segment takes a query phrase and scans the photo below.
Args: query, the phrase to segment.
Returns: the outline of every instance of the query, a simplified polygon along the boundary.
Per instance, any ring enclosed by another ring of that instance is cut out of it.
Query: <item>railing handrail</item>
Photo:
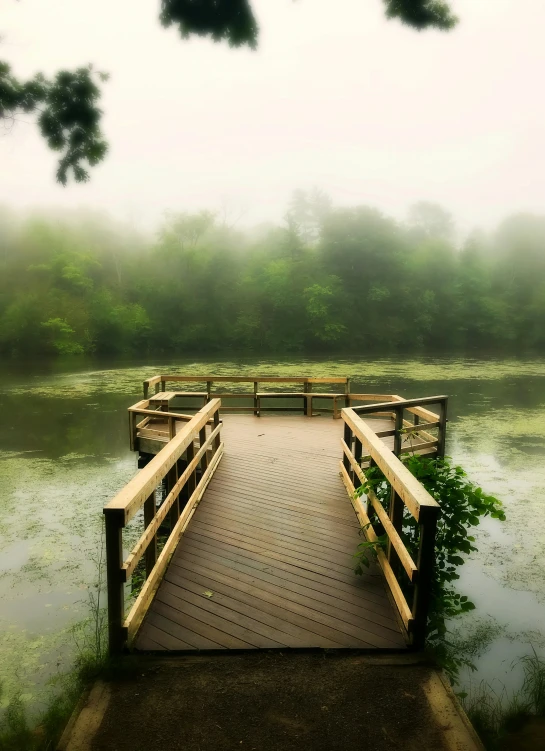
[[[158,390],[165,391],[167,382],[198,383],[206,383],[209,394],[213,383],[253,383],[255,392],[259,383],[288,383],[303,384],[305,392],[311,391],[314,384],[343,384],[345,388],[344,393],[349,394],[350,390],[350,377],[346,376],[338,377],[286,376],[257,375],[239,376],[198,375],[167,374],[153,376],[143,381],[143,388],[144,398],[147,398],[150,387],[155,386]]]
[[[149,385],[153,385],[162,381],[172,381],[201,383],[208,382],[233,382],[231,383],[243,382],[254,383],[252,382],[289,383],[349,383],[350,377],[346,376],[338,377],[326,377],[294,376],[285,377],[281,376],[258,375],[246,376],[226,376],[208,375],[186,376],[178,374],[165,374],[153,376],[143,382]]]
[[[213,399],[198,412],[193,417],[173,439],[168,442],[165,446],[104,508],[104,514],[115,514],[122,517],[124,527],[142,506],[152,491],[174,465],[190,444],[199,437],[199,432],[208,422],[210,418],[218,409],[221,403],[220,399]],[[161,416],[161,412],[154,412],[154,415]]]
[[[427,438],[427,443],[420,448],[435,449],[436,456],[443,457],[445,453],[447,414],[448,396],[442,395],[410,399],[405,399],[397,395],[392,395],[392,402],[381,402],[368,405],[361,405],[353,408],[356,414],[367,414],[378,413],[383,414],[389,412],[395,416],[395,426],[393,432],[383,432],[381,436],[394,435],[394,455],[399,456],[402,451],[402,435],[412,428],[416,431],[420,431],[423,437]],[[439,409],[438,413],[426,409],[422,406],[427,404],[439,404]],[[414,423],[403,419],[404,410],[414,415]],[[433,428],[438,428],[437,438],[426,431]],[[419,420],[424,420],[423,424]]]
[[[421,649],[425,642],[435,555],[435,538],[440,505],[366,423],[353,408],[343,408],[341,414],[345,427],[342,443],[343,457],[340,463],[341,475],[367,540],[373,543],[379,542],[366,508],[355,490],[367,480],[361,465],[364,449],[367,453],[367,458],[381,470],[392,489],[389,515],[372,489],[367,489],[366,496],[371,506],[376,513],[388,538],[387,553],[377,546],[376,550],[378,562],[383,572],[393,598],[413,646]],[[418,523],[420,531],[418,557],[415,564],[400,535],[403,525],[403,509],[404,505]],[[408,603],[397,577],[396,567],[404,569],[409,581],[414,587],[412,607]],[[402,423],[402,412],[398,406],[396,424],[398,431]],[[370,406],[382,411],[384,404]],[[410,403],[424,400],[403,400]],[[418,423],[413,427],[418,431]]]
[[[126,642],[136,634],[172,555],[222,457],[224,448],[220,434],[222,426],[219,411],[221,399],[213,399],[205,405],[125,487],[121,492],[104,507],[105,522],[108,610],[109,650],[111,654],[119,653]],[[144,530],[128,556],[124,557],[123,530],[127,524],[143,506]],[[129,612],[125,615],[125,585],[143,559],[145,560],[145,581]],[[168,515],[170,529],[162,550],[158,554],[157,536]],[[164,479],[167,495],[158,508],[155,500],[156,489]],[[207,425],[211,422],[210,432],[207,436]],[[196,440],[199,448],[195,450]]]
[[[421,520],[422,515],[427,512],[421,509],[439,508],[439,505],[401,461],[392,452],[375,433],[352,408],[342,408],[341,415],[345,423],[349,425],[354,435],[360,440],[370,456],[402,499],[410,512],[417,521]]]
[[[392,395],[392,401],[386,402],[382,402],[370,405],[363,405],[352,408],[359,413],[363,413],[377,411],[385,411],[397,408],[402,408],[407,409],[417,407],[426,404],[437,404],[448,400],[448,396],[444,395],[410,399],[405,399],[396,395]]]

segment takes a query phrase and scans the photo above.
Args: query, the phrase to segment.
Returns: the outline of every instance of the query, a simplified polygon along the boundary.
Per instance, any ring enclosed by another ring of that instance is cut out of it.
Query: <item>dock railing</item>
[[[154,407],[162,396],[166,399],[163,408],[169,411],[168,402],[179,397],[200,398],[204,405],[213,398],[219,398],[223,400],[238,399],[252,399],[251,405],[229,406],[223,403],[221,411],[250,411],[257,415],[266,411],[302,412],[308,416],[312,415],[314,408],[318,412],[332,412],[334,417],[340,417],[340,406],[352,407],[359,410],[358,402],[374,402],[367,412],[373,411],[376,404],[386,408],[385,414],[394,416],[395,402],[407,401],[400,396],[393,394],[351,393],[350,387],[351,383],[350,377],[345,376],[329,377],[252,375],[242,376],[162,374],[151,377],[143,381],[143,391],[144,401],[133,406],[132,410]],[[413,407],[405,407],[415,424],[420,421],[431,426],[440,416],[419,406]],[[272,406],[262,402],[269,399],[301,399],[301,407]],[[214,384],[252,384],[253,388],[249,390],[225,391],[225,387],[221,390],[214,389]],[[166,391],[175,388],[175,384],[201,385],[205,390],[182,390]],[[331,408],[321,405],[316,407],[315,400],[327,400],[332,402]],[[279,392],[263,390],[264,386],[276,385],[284,390]],[[300,387],[296,390],[285,388],[289,385]],[[417,400],[418,404],[426,401]],[[410,424],[405,421],[405,428]]]
[[[201,398],[204,403],[215,397],[223,400],[238,399],[252,399],[251,405],[222,406],[222,411],[250,411],[257,415],[263,412],[279,411],[286,412],[300,412],[311,417],[316,399],[332,400],[332,408],[322,406],[316,411],[333,413],[335,417],[340,417],[340,406],[349,406],[350,382],[349,377],[325,377],[293,376],[289,377],[260,375],[250,376],[230,376],[165,374],[151,377],[143,382],[144,399],[154,400],[158,395],[166,394],[171,398]],[[253,384],[253,390],[232,391],[214,390],[214,384]],[[166,391],[172,384],[200,384],[206,388],[202,391]],[[275,406],[262,403],[271,399],[299,400],[301,404],[295,407]],[[299,386],[298,390],[285,390],[278,392],[262,390],[264,384],[284,387],[289,384]],[[331,386],[341,387],[335,392],[313,390],[318,386]]]
[[[346,408],[341,411],[344,424],[343,457],[340,463],[341,475],[367,541],[374,543],[378,560],[412,647],[422,648],[425,642],[435,555],[435,538],[440,506],[364,420],[356,409]],[[367,481],[361,464],[365,458],[381,470],[392,489],[388,513],[373,491],[369,488],[365,496],[360,497],[355,494],[356,489]],[[402,539],[403,518],[406,509],[417,522],[419,529],[419,544],[417,560],[413,560]],[[388,538],[387,551],[383,550],[369,516],[376,516]],[[427,400],[404,400],[403,408],[415,409],[414,402],[427,403]],[[391,408],[391,402],[377,405],[371,405],[381,412]],[[401,576],[406,576],[405,587],[400,584]],[[396,412],[396,424],[399,424],[400,412]],[[397,436],[403,435],[399,426]],[[409,594],[409,603],[405,591]]]
[[[186,424],[144,468],[125,487],[119,494],[104,507],[106,542],[109,647],[112,654],[119,653],[136,633],[177,544],[188,524],[223,454],[223,444],[221,440],[220,399],[213,399],[193,416],[187,416]],[[129,612],[125,616],[125,587],[142,558],[145,562],[145,581]],[[144,530],[128,555],[124,558],[123,543],[123,530],[142,508]],[[169,531],[162,550],[158,555],[158,532],[168,519]],[[156,502],[156,489],[166,483],[166,496],[158,508]]]
[[[168,411],[168,405],[154,404],[147,399],[139,402],[128,408],[130,445],[132,451],[137,450],[137,438],[162,438],[166,436],[163,426],[166,422],[166,432],[169,440],[175,437],[177,430],[177,423],[182,422],[186,423],[192,420],[195,416],[176,412]],[[138,423],[139,416],[144,418]],[[160,421],[161,425],[157,425],[155,421]]]
[[[404,399],[397,395],[391,395],[391,400],[367,405],[356,406],[352,408],[356,414],[368,417],[378,414],[390,414],[394,419],[394,425],[392,429],[376,432],[379,438],[390,436],[394,437],[393,453],[398,457],[403,453],[411,452],[417,449],[419,453],[433,454],[440,457],[444,457],[446,434],[448,397],[444,395],[412,399]],[[425,409],[426,405],[438,405],[439,413]],[[411,438],[418,438],[418,444],[412,445]],[[356,395],[367,401],[368,395]],[[413,420],[405,419],[405,413],[411,416]],[[430,434],[430,430],[437,430],[437,435]]]

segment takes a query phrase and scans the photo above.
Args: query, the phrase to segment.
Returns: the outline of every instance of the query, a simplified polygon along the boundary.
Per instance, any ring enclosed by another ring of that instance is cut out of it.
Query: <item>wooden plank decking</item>
[[[136,649],[159,651],[324,647],[333,648],[402,649],[407,646],[378,568],[372,567],[363,578],[353,574],[353,555],[360,540],[359,525],[338,472],[342,422],[325,417],[255,416],[230,415],[225,420],[222,436],[226,452],[176,551],[135,641]],[[390,428],[391,420],[372,420],[377,429]]]

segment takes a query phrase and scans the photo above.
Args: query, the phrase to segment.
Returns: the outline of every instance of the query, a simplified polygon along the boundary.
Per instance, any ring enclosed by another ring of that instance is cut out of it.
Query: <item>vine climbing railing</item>
[[[425,642],[435,554],[435,541],[437,522],[440,511],[439,505],[383,441],[362,418],[356,409],[346,408],[341,411],[344,424],[343,457],[340,463],[341,474],[367,541],[372,544],[410,642],[416,648],[421,648]],[[366,485],[364,468],[373,463],[380,469],[392,489],[388,513],[371,488],[366,487],[366,495],[355,493],[361,485]],[[396,430],[385,432],[394,437],[398,454],[401,450],[403,409],[414,409],[417,404],[428,403],[428,400],[405,400],[403,404],[384,403],[359,409],[360,413],[392,411],[396,414]],[[413,516],[419,527],[419,544],[417,560],[413,560],[402,539],[403,515],[407,512]],[[387,545],[383,549],[370,516],[376,517],[387,539]],[[445,406],[442,413],[446,420],[446,397],[431,397],[429,403],[440,400]],[[405,576],[408,587],[400,583],[400,576]],[[441,451],[441,441],[435,445],[435,451]],[[406,589],[410,590],[409,602]]]

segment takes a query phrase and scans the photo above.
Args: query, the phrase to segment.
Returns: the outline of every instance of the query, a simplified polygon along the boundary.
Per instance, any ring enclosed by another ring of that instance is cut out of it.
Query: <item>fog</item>
[[[542,30],[545,25],[545,4],[540,0],[453,0],[461,24],[452,32],[417,31],[385,19],[381,0],[252,0],[261,29],[259,51],[237,50],[204,39],[181,40],[174,29],[166,31],[158,23],[159,2],[55,0],[3,4],[0,53],[19,77],[91,63],[112,76],[103,89],[104,130],[111,147],[105,163],[92,171],[91,183],[63,188],[55,183],[56,156],[48,150],[28,116],[0,137],[0,203],[16,209],[36,207],[105,209],[138,229],[155,228],[167,210],[221,208],[247,225],[266,220],[279,221],[293,188],[321,187],[337,205],[369,204],[402,219],[410,204],[421,199],[439,202],[455,215],[462,230],[495,226],[504,216],[517,211],[545,211],[545,105],[538,89],[545,73]]]

